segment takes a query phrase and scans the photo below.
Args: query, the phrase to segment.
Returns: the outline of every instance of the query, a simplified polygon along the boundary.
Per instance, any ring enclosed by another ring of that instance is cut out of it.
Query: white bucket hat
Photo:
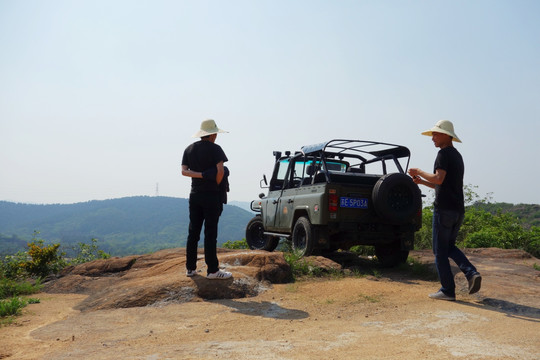
[[[422,135],[431,136],[433,132],[436,132],[445,134],[451,136],[453,141],[461,143],[461,141],[455,133],[454,131],[454,127],[452,122],[448,120],[439,120],[434,127],[421,133]]]
[[[191,137],[203,137],[214,134],[221,133],[227,133],[229,132],[218,128],[214,120],[210,119],[201,122],[200,130],[195,134]]]

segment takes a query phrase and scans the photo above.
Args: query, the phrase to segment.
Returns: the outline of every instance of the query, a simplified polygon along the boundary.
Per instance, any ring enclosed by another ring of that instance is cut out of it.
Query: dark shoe
[[[481,282],[482,278],[480,274],[478,273],[476,273],[469,279],[468,280],[469,294],[473,294],[479,291],[481,287]]]
[[[437,293],[429,294],[429,297],[433,299],[440,300],[455,301],[455,295],[454,297],[446,295],[446,294],[439,290]]]

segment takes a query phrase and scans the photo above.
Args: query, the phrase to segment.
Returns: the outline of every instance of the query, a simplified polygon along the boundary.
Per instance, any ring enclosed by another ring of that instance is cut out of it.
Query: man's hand
[[[418,176],[420,171],[420,169],[416,168],[411,168],[408,170],[408,174],[412,177],[414,178]]]
[[[422,184],[422,180],[419,175],[420,169],[414,168],[412,168],[408,170],[409,175],[412,177],[414,183],[417,184]]]
[[[427,186],[433,188],[437,185],[441,185],[444,180],[446,175],[446,171],[441,169],[436,169],[434,174],[426,172],[420,169],[416,168],[412,168],[408,170],[409,175],[413,178],[413,182]]]
[[[202,178],[209,181],[215,181],[217,173],[217,171],[216,167],[212,167],[202,172]]]
[[[215,181],[219,185],[221,182],[224,176],[229,176],[229,171],[227,167],[223,166],[223,162],[220,162],[215,166],[208,169],[202,172],[202,178],[209,181]],[[220,167],[221,169],[221,177],[220,174]]]

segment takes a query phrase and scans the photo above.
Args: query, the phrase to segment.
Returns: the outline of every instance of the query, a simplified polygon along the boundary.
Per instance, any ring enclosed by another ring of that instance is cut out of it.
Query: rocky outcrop
[[[90,295],[77,308],[83,311],[103,309],[149,306],[157,306],[165,303],[195,301],[210,299],[230,299],[255,296],[275,283],[285,283],[292,280],[292,271],[281,252],[247,251],[219,249],[218,254],[221,267],[233,273],[233,278],[226,280],[207,280],[206,275],[206,267],[204,261],[204,254],[200,251],[198,259],[198,274],[191,278],[185,276],[185,248],[163,250],[152,254],[119,258],[102,259],[64,269],[58,277],[45,283],[44,291],[55,293],[76,293]]]

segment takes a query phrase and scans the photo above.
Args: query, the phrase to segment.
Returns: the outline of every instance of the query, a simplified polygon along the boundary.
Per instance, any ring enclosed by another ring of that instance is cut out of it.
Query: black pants
[[[207,272],[212,273],[219,270],[219,264],[217,256],[217,239],[219,218],[222,212],[223,206],[219,192],[201,192],[199,193],[190,193],[189,203],[190,219],[189,230],[186,248],[186,268],[189,270],[196,270],[198,243],[203,224],[204,222],[204,243],[205,261],[207,265]]]

